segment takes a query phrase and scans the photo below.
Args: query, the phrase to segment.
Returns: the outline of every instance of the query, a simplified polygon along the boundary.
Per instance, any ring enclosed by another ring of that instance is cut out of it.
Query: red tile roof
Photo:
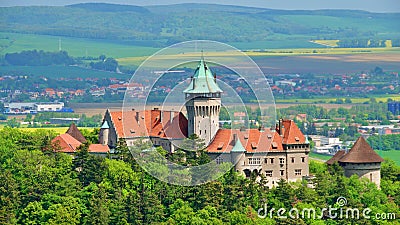
[[[91,144],[89,147],[88,151],[91,153],[108,153],[110,149],[109,148],[107,145],[97,144]]]
[[[57,136],[52,140],[52,144],[54,148],[55,149],[60,152],[71,153],[75,152],[77,147],[79,147],[82,143],[77,140],[69,134],[65,133]]]
[[[219,129],[213,140],[207,148],[207,152],[214,153],[229,153],[232,149],[236,143],[235,138],[238,138],[243,146],[247,152],[252,153],[262,152],[279,151],[283,151],[282,140],[278,133],[269,129],[265,129],[261,131],[257,129],[249,129],[242,131],[238,129]]]
[[[70,134],[81,134],[77,137],[81,136],[80,138],[84,140],[86,143],[86,140],[78,129],[75,125],[76,124],[71,124],[70,128],[68,129],[67,133],[63,134],[57,136],[51,141],[54,149],[59,152],[70,153],[74,153],[79,146],[82,145],[82,142],[72,135]],[[109,152],[109,148],[107,145],[95,144],[90,144],[89,147],[88,151],[91,153],[105,153]]]
[[[69,128],[66,132],[66,133],[70,135],[80,142],[83,143],[87,142],[87,141],[80,131],[79,130],[74,123],[71,123],[70,127]]]
[[[180,139],[187,137],[187,130],[188,122],[185,116],[180,112],[153,110],[137,111],[134,110],[130,111],[120,111],[110,112],[112,122],[115,128],[119,138],[137,137],[144,136],[149,136],[165,138]]]
[[[278,133],[282,135],[283,133],[283,144],[294,144],[305,143],[305,137],[301,131],[297,126],[293,120],[280,120],[280,122],[276,129]]]

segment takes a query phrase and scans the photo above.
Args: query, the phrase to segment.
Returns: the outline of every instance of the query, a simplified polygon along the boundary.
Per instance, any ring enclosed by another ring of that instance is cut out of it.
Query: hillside
[[[386,39],[400,38],[400,13],[372,13],[363,11],[341,10],[317,10],[313,11],[301,10],[279,10],[234,6],[206,4],[185,4],[145,7],[96,3],[79,4],[62,7],[58,6],[0,7],[0,31],[7,32],[27,33],[86,38],[126,41],[139,40],[149,41],[151,46],[162,46],[179,41],[198,39],[207,39],[225,42],[246,42],[272,40],[289,40],[330,39],[363,38]]]

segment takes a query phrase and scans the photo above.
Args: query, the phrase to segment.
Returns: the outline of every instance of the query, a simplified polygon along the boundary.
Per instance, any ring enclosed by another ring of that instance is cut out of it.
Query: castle
[[[217,163],[230,162],[234,164],[237,171],[249,178],[252,172],[258,175],[263,174],[268,180],[267,185],[271,187],[276,185],[278,180],[283,179],[290,182],[300,180],[305,176],[309,176],[308,155],[311,148],[307,139],[292,120],[280,120],[275,128],[244,129],[220,129],[219,124],[219,116],[221,108],[221,97],[222,91],[218,85],[215,76],[202,57],[192,77],[189,85],[183,92],[186,101],[185,105],[187,113],[187,118],[182,112],[168,111],[162,111],[157,108],[150,110],[139,111],[133,110],[112,112],[108,109],[105,114],[99,136],[100,145],[108,145],[111,149],[116,146],[119,138],[125,139],[128,146],[133,145],[136,139],[142,137],[150,138],[154,146],[160,146],[172,153],[178,148],[173,144],[173,140],[181,140],[195,134],[206,143],[206,153]]]

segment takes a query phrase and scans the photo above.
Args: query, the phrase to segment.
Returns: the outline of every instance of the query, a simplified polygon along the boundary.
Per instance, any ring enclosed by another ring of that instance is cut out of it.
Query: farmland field
[[[319,154],[312,152],[310,152],[309,155],[312,159],[313,158],[324,160],[329,160],[332,156],[327,155]]]
[[[397,165],[400,165],[400,151],[392,150],[388,151],[376,151],[378,155],[380,155],[383,159],[388,158],[395,161]],[[327,160],[331,158],[332,156],[320,154],[315,153],[311,152],[310,152],[309,156],[313,158],[324,160]]]
[[[246,51],[245,53],[255,61],[264,73],[326,73],[348,73],[364,71],[368,71],[378,66],[382,67],[387,71],[398,71],[400,62],[400,48],[368,48],[363,49],[345,48],[321,49],[279,49],[264,51]],[[137,56],[133,57],[123,57],[117,59],[120,64],[134,66],[140,65],[146,58],[145,56]],[[224,57],[226,59],[238,53],[232,52],[206,52],[205,56],[214,57]],[[196,54],[189,52],[182,54],[169,55],[171,57],[177,58],[182,57],[186,57]],[[158,60],[163,60],[169,56],[164,56]]]
[[[318,44],[329,47],[337,47],[338,45],[339,40],[312,40],[314,41],[310,41],[310,42]]]
[[[57,134],[61,134],[65,133],[68,129],[68,127],[44,127],[36,128],[20,127],[21,128],[17,128],[22,131],[33,132],[36,130],[52,130]],[[78,127],[80,131],[81,130],[86,130],[91,131],[95,128],[91,127]],[[0,124],[0,129],[3,129],[5,126],[6,125]]]
[[[327,98],[321,97],[319,98],[312,98],[308,99],[304,98],[300,99],[276,99],[277,104],[278,103],[297,103],[301,104],[308,103],[319,103],[324,102],[328,104],[331,102],[335,102],[337,98]],[[398,95],[386,95],[384,96],[370,96],[375,98],[377,102],[387,102],[388,98],[390,98],[396,101],[400,101],[400,96]],[[370,98],[353,98],[349,97],[352,102],[352,104],[362,104],[370,101]],[[339,99],[343,99],[344,101],[344,97],[338,97]],[[342,104],[338,104],[339,105],[336,106],[341,107]],[[347,105],[345,104],[343,104],[343,105]]]
[[[397,165],[400,165],[400,151],[396,150],[391,150],[389,151],[376,151],[381,157],[385,159],[386,158],[388,158],[395,161]]]
[[[103,54],[110,57],[126,57],[137,56],[150,55],[157,51],[159,48],[138,46],[141,43],[118,42],[79,38],[64,37],[45,35],[28,34],[10,33],[0,32],[0,54],[4,54],[14,52],[18,52],[26,50],[33,50],[35,49],[53,52],[59,50],[59,42],[61,42],[61,49],[68,52],[72,56],[76,57],[81,56],[89,56],[96,57]]]

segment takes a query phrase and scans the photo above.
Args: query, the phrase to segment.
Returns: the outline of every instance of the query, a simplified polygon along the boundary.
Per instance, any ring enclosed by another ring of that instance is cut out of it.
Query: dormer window
[[[222,149],[224,145],[223,141],[222,143],[221,141],[218,145],[217,150],[222,150]]]
[[[300,141],[299,137],[295,137],[295,141],[298,142]]]
[[[256,142],[252,142],[251,145],[252,149],[256,149],[258,146]]]
[[[276,142],[272,142],[271,146],[272,144],[272,149],[277,149],[278,147],[277,143]]]

